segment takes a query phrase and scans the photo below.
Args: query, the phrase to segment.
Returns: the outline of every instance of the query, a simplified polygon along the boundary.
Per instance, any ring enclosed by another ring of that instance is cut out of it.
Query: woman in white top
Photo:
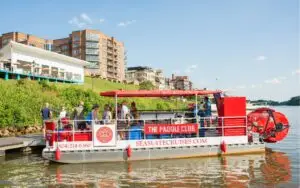
[[[60,120],[61,118],[65,118],[67,113],[64,106],[63,108],[62,106],[62,111],[61,111],[59,116]]]
[[[106,106],[103,113],[103,120],[105,124],[110,123],[111,119],[112,121],[112,116],[111,107],[107,105]]]

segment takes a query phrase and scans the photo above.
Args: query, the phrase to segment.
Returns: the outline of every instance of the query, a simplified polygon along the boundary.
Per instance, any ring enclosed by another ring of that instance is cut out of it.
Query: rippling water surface
[[[288,136],[285,140],[277,144],[268,144],[266,152],[262,154],[243,155],[219,157],[166,160],[142,161],[126,163],[105,163],[83,164],[70,164],[62,165],[50,163],[42,159],[40,153],[26,155],[10,154],[5,157],[0,158],[0,186],[41,187],[165,187],[270,187],[300,187],[299,171],[299,161],[300,151],[299,147],[300,125],[300,107],[281,107],[277,109],[287,115],[292,126]]]

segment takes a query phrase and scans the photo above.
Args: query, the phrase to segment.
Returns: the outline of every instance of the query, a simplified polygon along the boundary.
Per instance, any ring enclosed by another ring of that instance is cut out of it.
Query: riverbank
[[[34,133],[41,133],[43,128],[41,127],[43,126],[35,125],[31,125],[33,126],[16,127],[10,127],[0,128],[0,137],[8,137],[19,136]]]

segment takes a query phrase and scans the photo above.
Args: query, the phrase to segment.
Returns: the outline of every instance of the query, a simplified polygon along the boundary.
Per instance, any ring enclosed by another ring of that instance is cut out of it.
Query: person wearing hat
[[[91,112],[89,112],[86,118],[86,125],[85,127],[81,126],[80,129],[91,129],[92,123],[93,121],[97,121],[99,120],[98,118],[99,106],[98,104],[94,104]]]

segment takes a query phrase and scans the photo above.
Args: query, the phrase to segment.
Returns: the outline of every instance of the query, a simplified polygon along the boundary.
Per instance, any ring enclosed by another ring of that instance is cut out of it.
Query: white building
[[[16,76],[17,78],[28,77],[35,79],[45,79],[53,81],[67,82],[74,83],[84,83],[84,68],[89,62],[82,60],[64,55],[49,51],[39,48],[18,43],[10,41],[10,43],[3,47],[0,51],[0,71],[8,75],[6,76],[12,75],[12,77]]]

